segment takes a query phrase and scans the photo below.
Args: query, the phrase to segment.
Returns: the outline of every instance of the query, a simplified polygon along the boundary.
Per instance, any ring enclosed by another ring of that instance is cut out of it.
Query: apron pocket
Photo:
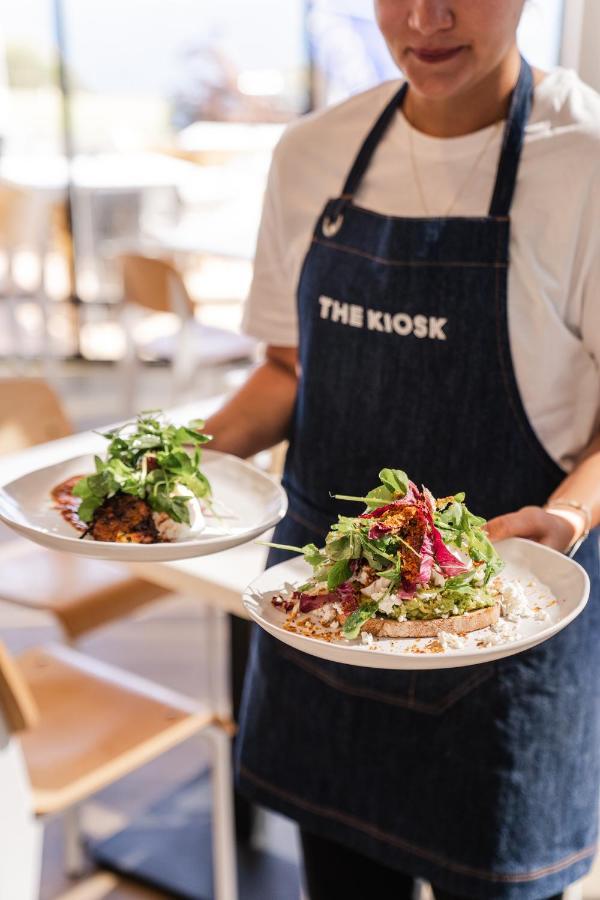
[[[294,665],[332,689],[355,698],[432,715],[439,715],[452,707],[490,679],[496,669],[493,663],[453,669],[435,670],[421,672],[378,670],[370,668],[338,664],[320,660],[277,642],[277,652]]]

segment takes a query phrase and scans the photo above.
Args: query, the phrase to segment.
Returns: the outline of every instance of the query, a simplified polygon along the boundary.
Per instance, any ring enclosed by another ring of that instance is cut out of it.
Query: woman
[[[284,479],[291,506],[274,539],[284,544],[320,543],[339,509],[329,493],[361,494],[374,485],[379,468],[396,465],[440,495],[465,489],[470,508],[488,518],[493,539],[518,534],[566,551],[600,518],[600,440],[593,438],[599,414],[600,285],[600,98],[569,72],[536,73],[519,57],[515,37],[523,0],[376,0],[378,24],[407,82],[384,85],[290,126],[274,154],[246,320],[246,329],[267,342],[266,361],[232,402],[209,422],[219,448],[246,455],[290,436]],[[577,553],[593,580],[592,598],[585,612],[561,634],[533,650],[493,664],[413,674],[338,666],[303,655],[261,633],[254,636],[238,745],[240,784],[251,798],[300,822],[310,900],[351,896],[410,898],[413,876],[429,879],[438,898],[551,898],[588,871],[595,848],[600,735],[598,710],[599,544],[590,538]],[[285,558],[273,550],[270,565]]]

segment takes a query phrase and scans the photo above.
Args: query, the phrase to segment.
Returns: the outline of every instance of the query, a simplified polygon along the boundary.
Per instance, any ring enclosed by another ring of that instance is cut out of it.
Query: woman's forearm
[[[591,527],[600,524],[600,434],[590,444],[574,469],[560,484],[549,499],[549,505],[554,500],[564,499],[574,501],[586,507],[591,512]]]
[[[275,445],[287,437],[297,390],[296,349],[268,347],[264,363],[255,370],[247,381],[225,406],[207,420],[205,427],[206,432],[213,435],[211,448],[243,457],[247,457]]]

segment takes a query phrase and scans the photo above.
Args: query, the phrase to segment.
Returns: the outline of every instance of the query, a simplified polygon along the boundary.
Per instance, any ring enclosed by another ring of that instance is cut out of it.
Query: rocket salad
[[[337,495],[337,499],[364,502],[366,509],[358,516],[340,516],[329,532],[322,549],[311,543],[303,547],[272,545],[301,553],[313,570],[313,577],[293,593],[291,600],[274,599],[274,604],[312,617],[331,627],[339,627],[345,639],[354,639],[365,627],[375,633],[381,619],[391,622],[424,622],[462,616],[493,606],[497,603],[489,582],[504,565],[484,532],[485,520],[472,514],[465,505],[463,493],[436,500],[427,488],[419,489],[400,469],[383,469],[379,474],[380,484],[364,497]]]

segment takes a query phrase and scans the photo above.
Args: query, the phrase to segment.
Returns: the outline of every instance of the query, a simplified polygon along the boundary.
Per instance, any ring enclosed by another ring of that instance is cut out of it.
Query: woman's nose
[[[423,35],[428,36],[442,30],[447,30],[454,25],[454,15],[448,0],[411,0],[408,21],[409,27]]]

